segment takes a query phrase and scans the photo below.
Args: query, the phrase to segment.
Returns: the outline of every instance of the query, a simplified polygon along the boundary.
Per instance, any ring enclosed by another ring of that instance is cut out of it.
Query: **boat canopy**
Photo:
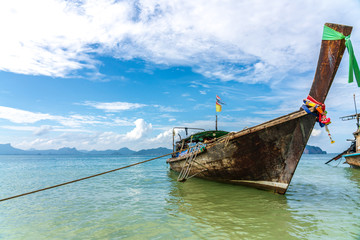
[[[224,131],[219,131],[212,130],[208,131],[205,131],[196,133],[182,140],[183,141],[186,143],[191,142],[202,142],[205,140],[209,140],[214,138],[218,138],[228,134],[230,132]]]

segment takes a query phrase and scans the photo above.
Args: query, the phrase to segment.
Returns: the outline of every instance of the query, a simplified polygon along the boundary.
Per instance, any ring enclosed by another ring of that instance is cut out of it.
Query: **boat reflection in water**
[[[195,237],[207,236],[210,240],[213,237],[225,239],[258,239],[266,236],[267,239],[298,239],[290,235],[292,227],[299,225],[292,217],[286,198],[282,195],[269,194],[265,191],[260,191],[249,187],[211,182],[201,179],[194,179],[183,184],[177,181],[177,174],[173,172],[169,172],[169,176],[172,180],[172,185],[168,201],[168,210],[175,216],[184,218],[184,225],[175,230],[182,236]],[[289,232],[283,230],[290,229]]]
[[[360,219],[360,172],[342,165],[341,167],[330,167],[323,162],[330,156],[313,154],[304,154],[297,169],[297,173],[292,182],[292,186],[286,195],[271,194],[267,192],[244,186],[239,186],[194,178],[183,183],[177,181],[177,174],[172,171],[168,172],[170,184],[168,191],[165,207],[171,217],[168,221],[176,235],[191,239],[200,239],[204,238],[213,239],[322,239],[358,239],[360,235],[360,223],[355,220]]]

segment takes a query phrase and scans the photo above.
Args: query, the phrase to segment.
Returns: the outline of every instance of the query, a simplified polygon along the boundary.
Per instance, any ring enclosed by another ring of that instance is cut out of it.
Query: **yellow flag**
[[[221,112],[222,108],[222,106],[220,104],[216,103],[216,112]]]

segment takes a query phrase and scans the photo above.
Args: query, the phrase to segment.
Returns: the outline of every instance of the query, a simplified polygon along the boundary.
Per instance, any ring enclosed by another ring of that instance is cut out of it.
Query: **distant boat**
[[[360,152],[357,152],[353,153],[344,155],[345,159],[346,159],[346,163],[348,163],[351,167],[356,168],[360,168]]]
[[[179,173],[177,181],[184,181],[192,177],[197,177],[227,183],[243,185],[273,191],[280,194],[285,194],[287,190],[296,168],[318,117],[301,109],[294,112],[250,128],[230,133],[222,131],[201,131],[177,142],[173,139],[173,148],[177,153],[167,160],[172,170]],[[321,105],[325,100],[345,50],[345,39],[340,40],[322,40],[319,59],[315,75],[308,99]],[[353,27],[327,23],[326,26],[346,36],[350,35]],[[309,108],[308,111],[312,113],[317,113],[316,108]]]
[[[356,105],[355,94],[354,95],[355,114],[346,116],[339,118],[345,121],[355,119],[357,120],[357,129],[353,134],[354,136],[354,140],[349,139],[347,140],[352,142],[349,148],[343,152],[327,162],[328,163],[334,160],[339,160],[342,156],[345,157],[347,165],[348,164],[354,168],[360,168],[360,126],[359,122],[360,114],[357,113],[357,109]]]

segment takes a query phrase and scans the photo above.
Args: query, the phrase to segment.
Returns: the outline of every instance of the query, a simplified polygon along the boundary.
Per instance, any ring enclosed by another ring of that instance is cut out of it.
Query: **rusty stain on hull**
[[[301,157],[316,121],[316,117],[307,113],[303,110],[297,111],[242,131],[231,133],[224,137],[214,142],[207,145],[205,151],[198,154],[195,161],[190,170],[190,174],[202,178],[226,183],[246,185],[262,189],[271,190],[280,194],[285,194]],[[333,41],[327,40],[323,40],[321,46],[320,54],[317,68],[312,86],[309,95],[321,102],[325,101],[327,95],[339,65],[345,49],[345,40],[339,40]],[[180,173],[186,160],[186,156],[167,159],[171,169]],[[327,23],[326,25],[347,36],[351,33],[352,27],[341,25]]]

